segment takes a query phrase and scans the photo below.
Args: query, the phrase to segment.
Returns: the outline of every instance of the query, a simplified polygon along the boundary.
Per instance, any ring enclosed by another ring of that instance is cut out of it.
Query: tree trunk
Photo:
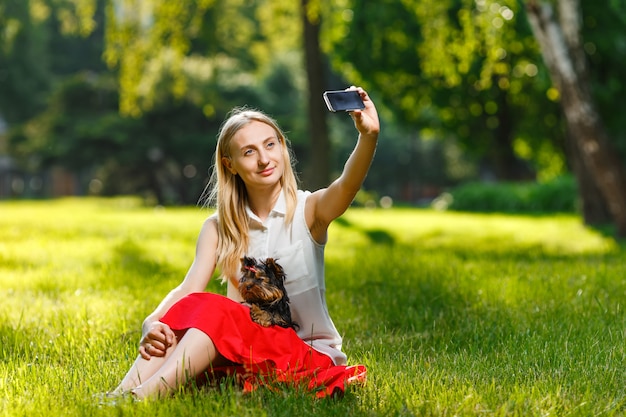
[[[157,204],[161,205],[165,205],[166,203],[162,186],[159,180],[156,168],[156,166],[147,173],[149,188],[154,194],[155,199],[157,200]]]
[[[587,65],[581,43],[579,26],[581,18],[578,0],[559,0],[559,21],[558,23],[551,3],[530,0],[527,5],[527,14],[530,25],[539,44],[553,83],[561,94],[561,106],[564,113],[571,139],[571,146],[576,147],[587,170],[606,202],[616,227],[618,236],[626,238],[626,175],[622,164],[615,150],[611,147],[605,127],[598,113],[590,91],[590,83],[587,74]]]
[[[303,25],[303,35],[308,91],[308,121],[310,136],[309,140],[311,157],[304,181],[306,186],[313,190],[325,187],[329,184],[331,175],[330,158],[331,147],[326,118],[326,109],[322,97],[325,85],[323,58],[319,42],[320,16],[313,18],[309,10],[309,0],[301,0],[301,14]]]
[[[502,91],[497,94],[498,108],[497,117],[499,122],[498,126],[493,130],[494,138],[489,154],[497,180],[514,181],[534,180],[535,176],[528,166],[526,162],[519,158],[515,153],[513,146],[514,131],[513,120],[507,100],[507,96],[506,92]],[[494,78],[494,83],[497,84],[498,80]]]
[[[565,144],[565,150],[570,167],[575,177],[579,192],[579,201],[581,213],[584,220],[585,224],[595,226],[606,225],[612,223],[612,218],[602,194],[593,180],[590,175],[584,164],[580,150],[577,146],[573,146],[573,140],[567,140]]]

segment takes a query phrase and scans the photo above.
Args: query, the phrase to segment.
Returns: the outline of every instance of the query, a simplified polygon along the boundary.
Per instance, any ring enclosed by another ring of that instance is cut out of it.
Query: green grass
[[[165,400],[136,403],[129,401],[100,404],[97,395],[114,387],[134,359],[141,321],[183,276],[192,259],[196,236],[207,212],[196,208],[145,208],[133,199],[71,199],[50,201],[0,203],[0,416],[108,415],[325,416],[447,416],[460,415],[577,416],[626,414],[626,313],[626,251],[613,241],[582,226],[576,216],[515,216],[468,214],[405,209],[379,210],[352,209],[332,226],[327,253],[327,299],[336,325],[344,335],[344,347],[351,363],[364,363],[370,375],[366,387],[351,389],[341,401],[315,400],[308,394],[286,388],[282,393],[262,389],[246,396],[230,384],[217,388],[188,388]],[[208,289],[224,293],[222,287],[214,280]]]

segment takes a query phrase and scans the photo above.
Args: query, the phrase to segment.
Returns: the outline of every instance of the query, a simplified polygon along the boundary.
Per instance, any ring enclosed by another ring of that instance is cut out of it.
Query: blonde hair
[[[230,172],[222,162],[222,157],[228,157],[232,139],[238,131],[253,121],[264,123],[273,128],[282,147],[284,170],[280,181],[286,200],[286,210],[285,223],[289,224],[293,219],[296,205],[298,181],[292,164],[293,159],[288,140],[274,119],[260,111],[246,108],[235,108],[230,112],[229,116],[222,125],[218,135],[214,163],[210,181],[203,195],[206,199],[204,204],[215,207],[217,214],[218,241],[217,252],[217,265],[221,270],[223,283],[228,279],[236,285],[241,264],[241,258],[245,255],[249,245],[249,218],[246,209],[248,203],[247,198],[246,186],[239,176]]]

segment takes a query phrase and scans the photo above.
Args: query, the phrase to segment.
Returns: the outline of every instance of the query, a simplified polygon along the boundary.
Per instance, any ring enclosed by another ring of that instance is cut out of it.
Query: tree
[[[559,158],[562,137],[553,133],[558,121],[558,106],[545,95],[549,79],[541,64],[537,46],[524,19],[520,17],[517,1],[488,1],[445,0],[441,1],[383,0],[374,3],[363,0],[351,0],[344,9],[334,11],[325,43],[326,50],[332,52],[334,68],[347,78],[363,84],[380,94],[384,103],[392,109],[395,119],[405,124],[417,126],[423,137],[455,137],[467,153],[486,163],[497,179],[507,180],[532,178],[534,170],[540,171],[540,177],[551,177],[563,171],[563,157]]]
[[[210,167],[219,127],[229,111],[242,101],[267,108],[281,117],[299,104],[299,97],[283,96],[278,101],[273,97],[274,86],[279,79],[281,84],[289,84],[292,77],[290,65],[277,59],[269,70],[261,78],[259,85],[248,85],[246,74],[237,72],[232,61],[220,59],[216,61],[186,62],[182,65],[191,90],[183,98],[174,98],[170,92],[170,80],[167,70],[151,74],[157,92],[152,107],[139,117],[119,114],[119,99],[116,78],[111,74],[80,73],[68,78],[55,88],[46,110],[10,134],[11,150],[14,156],[23,161],[36,161],[39,168],[62,166],[76,173],[87,173],[102,185],[101,193],[105,195],[124,194],[139,194],[147,196],[161,204],[195,204],[202,192]],[[214,95],[221,98],[211,103],[210,116],[197,101],[208,95]],[[207,71],[215,67],[219,68],[215,76],[207,77]],[[299,129],[286,121],[284,127]]]
[[[0,51],[0,109],[0,115],[7,120],[9,124],[18,123],[28,119],[44,108],[44,92],[48,90],[49,84],[47,65],[47,57],[45,53],[44,40],[47,34],[41,24],[41,17],[37,18],[31,15],[28,2],[21,0],[0,0]]]
[[[304,57],[308,99],[307,111],[309,128],[306,134],[309,139],[310,156],[307,183],[313,187],[326,186],[330,176],[330,143],[323,105],[321,98],[325,85],[323,56],[319,46],[320,14],[320,2],[303,0],[298,7],[291,2],[265,1],[251,4],[242,0],[230,1],[196,0],[184,3],[165,1],[154,1],[144,8],[136,0],[124,0],[109,5],[107,17],[107,44],[105,56],[109,65],[119,69],[120,89],[120,112],[137,117],[152,107],[159,92],[149,78],[150,68],[166,56],[170,82],[166,89],[179,99],[189,93],[189,83],[183,67],[188,58],[202,56],[208,60],[226,59],[240,63],[237,72],[245,72],[258,82],[260,73],[278,57],[295,48],[305,51]],[[213,93],[197,104],[209,109],[220,99]],[[292,95],[287,88],[296,86],[287,82],[281,89],[285,96]],[[291,120],[300,116],[292,110],[298,110],[302,106],[292,106]],[[263,109],[270,113],[276,102]],[[294,26],[294,18],[299,24]],[[241,103],[250,105],[258,103]]]
[[[10,21],[23,28],[38,6],[46,11],[26,34],[34,36],[36,28],[42,32],[38,43],[32,43],[40,49],[41,66],[34,58],[25,63],[26,70],[15,71],[17,77],[12,84],[30,87],[35,78],[18,76],[44,67],[41,78],[50,85],[40,97],[41,105],[21,118],[22,123],[15,123],[9,136],[9,148],[15,157],[33,170],[59,165],[79,173],[89,171],[102,183],[104,193],[137,193],[146,189],[160,203],[194,203],[200,193],[209,167],[218,126],[232,108],[243,104],[264,109],[277,117],[284,128],[298,138],[305,129],[296,117],[304,112],[299,92],[303,89],[295,73],[302,63],[281,50],[270,53],[257,19],[258,5],[249,6],[243,1],[198,1],[185,7],[180,3],[131,1],[106,2],[106,14],[112,21],[105,19],[104,0],[34,0],[30,7],[28,1],[11,3]],[[110,77],[101,59],[105,31],[108,43],[105,55],[115,69]],[[76,65],[75,56],[80,56],[85,71],[80,72],[81,65]],[[24,45],[7,41],[6,48]],[[93,51],[97,51],[97,65],[93,63]],[[153,6],[147,10],[139,8],[140,4]],[[63,53],[54,53],[61,46]]]
[[[324,58],[320,46],[320,37],[321,17],[319,7],[319,2],[308,0],[301,0],[301,14],[304,49],[304,59],[307,77],[308,105],[309,136],[311,156],[310,168],[308,174],[308,187],[315,189],[326,187],[330,179],[331,167],[330,151],[331,147],[326,118],[326,111],[321,98],[326,87]]]
[[[607,203],[619,236],[626,237],[626,177],[623,166],[623,162],[610,143],[609,137],[592,95],[587,62],[582,44],[580,24],[581,20],[579,0],[558,0],[558,15],[551,3],[534,0],[530,0],[527,4],[528,18],[542,51],[544,59],[550,71],[551,77],[561,96],[561,104],[567,124],[571,145],[582,160],[583,164]]]
[[[20,123],[32,117],[45,108],[47,95],[59,79],[80,69],[85,70],[101,70],[104,66],[100,57],[102,43],[97,41],[104,35],[95,22],[103,18],[103,0],[84,1],[76,0],[0,0],[0,92],[0,112],[10,124]],[[84,37],[90,37],[93,42],[84,42]],[[79,54],[67,53],[82,48]]]
[[[598,204],[598,192],[607,204],[619,231],[623,235],[626,212],[623,195],[626,191],[622,171],[623,157],[610,149],[620,141],[610,141],[593,100],[600,97],[606,119],[615,113],[615,98],[626,79],[619,69],[623,61],[618,42],[624,43],[623,26],[625,13],[621,12],[621,22],[609,22],[613,34],[599,33],[595,42],[581,43],[579,27],[570,28],[561,36],[562,23],[546,18],[545,12],[552,11],[551,2],[534,0],[527,3],[527,8],[515,1],[499,0],[395,1],[367,2],[363,0],[352,0],[342,13],[336,13],[333,25],[336,29],[326,48],[335,51],[335,67],[349,78],[361,80],[384,94],[385,101],[402,121],[427,127],[421,133],[444,137],[455,136],[464,144],[466,151],[491,157],[492,166],[519,167],[519,157],[533,160],[538,168],[554,175],[564,171],[563,156],[577,175],[585,220],[589,223],[601,220],[604,204]],[[594,8],[587,21],[598,21],[616,14],[604,5],[586,1],[585,8]],[[573,36],[574,45],[563,44],[559,49],[544,45],[543,37],[549,41],[555,34],[565,40]],[[564,18],[578,26],[581,16],[569,11]],[[584,65],[590,56],[598,74],[589,73]],[[568,60],[572,61],[565,80],[558,73]],[[496,169],[500,178],[516,178],[515,174]],[[573,2],[559,1],[567,9],[572,9]],[[613,39],[612,48],[600,44]],[[525,13],[529,14],[532,30],[528,25]],[[552,64],[546,59],[546,53],[554,58]],[[603,53],[592,54],[597,49]]]

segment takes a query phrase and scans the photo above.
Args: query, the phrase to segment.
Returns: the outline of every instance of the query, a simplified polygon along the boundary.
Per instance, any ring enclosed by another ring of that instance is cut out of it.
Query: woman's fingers
[[[139,350],[140,355],[145,359],[150,359],[150,357],[155,356],[159,357],[164,356],[168,348],[172,343],[174,335],[170,328],[166,326],[157,326],[152,328],[140,343]]]

